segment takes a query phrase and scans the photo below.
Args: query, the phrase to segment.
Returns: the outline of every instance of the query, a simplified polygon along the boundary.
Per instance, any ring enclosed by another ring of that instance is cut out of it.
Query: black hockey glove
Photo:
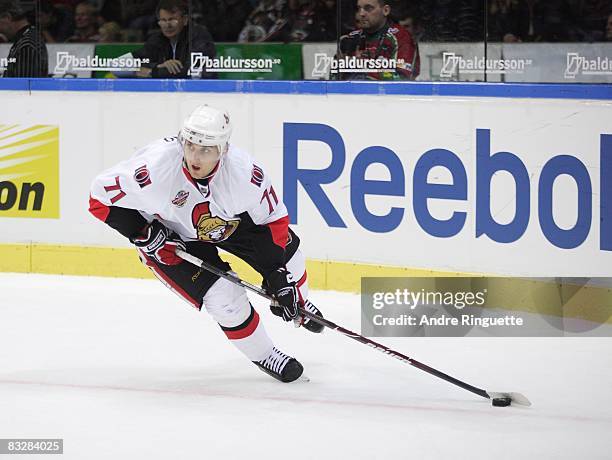
[[[282,317],[284,321],[289,321],[297,319],[299,315],[299,309],[300,301],[296,283],[293,281],[292,276],[285,268],[279,268],[270,274],[267,279],[267,289],[276,299],[279,305],[271,305],[270,308],[273,314]]]
[[[131,242],[140,249],[159,263],[166,265],[178,265],[183,261],[175,252],[177,248],[184,250],[186,249],[183,241],[174,233],[157,220],[153,220],[145,229],[142,235],[131,238]]]

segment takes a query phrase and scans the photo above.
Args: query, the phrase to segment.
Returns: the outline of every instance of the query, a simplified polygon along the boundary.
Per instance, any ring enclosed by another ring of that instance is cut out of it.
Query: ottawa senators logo
[[[135,180],[141,188],[143,188],[151,184],[150,173],[145,164],[144,165],[135,170],[134,177]]]
[[[263,182],[264,178],[264,174],[262,169],[256,165],[253,165],[252,171],[251,182],[253,184],[257,186],[258,187],[260,187]]]
[[[195,206],[192,212],[192,223],[197,230],[198,240],[215,243],[223,241],[230,237],[240,223],[240,219],[230,220],[226,221],[219,217],[213,216],[212,217],[208,201]]]

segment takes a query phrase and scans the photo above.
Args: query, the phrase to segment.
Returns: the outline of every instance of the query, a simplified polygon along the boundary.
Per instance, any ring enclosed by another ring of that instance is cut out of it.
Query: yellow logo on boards
[[[51,125],[35,125],[31,126],[15,125],[0,125],[0,217],[22,217],[59,218],[59,127]]]

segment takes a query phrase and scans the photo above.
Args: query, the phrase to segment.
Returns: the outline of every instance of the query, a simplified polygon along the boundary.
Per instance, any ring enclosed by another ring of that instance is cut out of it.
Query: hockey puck
[[[499,397],[497,398],[493,398],[492,401],[492,405],[498,407],[506,407],[511,405],[511,398],[509,397]]]

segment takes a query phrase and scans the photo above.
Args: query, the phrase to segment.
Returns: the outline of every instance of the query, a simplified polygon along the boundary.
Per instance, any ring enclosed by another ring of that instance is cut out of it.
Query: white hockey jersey
[[[232,146],[222,158],[213,176],[207,180],[195,181],[184,166],[182,148],[176,137],[159,139],[137,151],[134,156],[101,173],[92,184],[90,200],[90,212],[129,238],[139,233],[146,223],[156,219],[175,232],[185,241],[198,241],[215,244],[243,258],[261,272],[266,272],[284,264],[284,251],[289,239],[287,211],[266,174],[245,151]]]

